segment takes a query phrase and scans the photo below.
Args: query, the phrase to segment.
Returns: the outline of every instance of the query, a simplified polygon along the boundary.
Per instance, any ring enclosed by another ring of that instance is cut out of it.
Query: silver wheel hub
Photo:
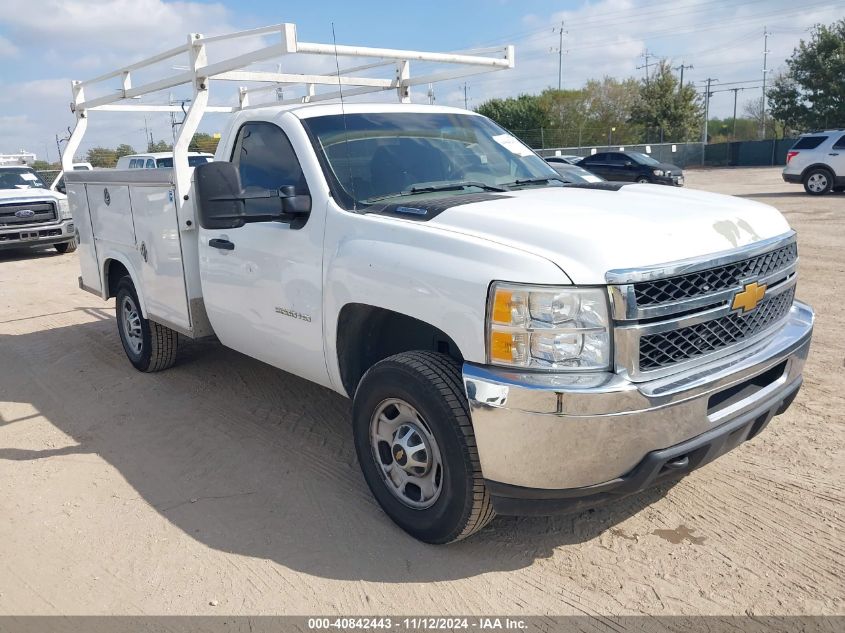
[[[141,325],[141,318],[140,313],[132,298],[126,295],[121,302],[121,316],[123,324],[123,329],[127,344],[132,349],[135,354],[140,354],[143,346],[143,339]]]
[[[828,187],[828,182],[827,177],[823,174],[816,173],[810,176],[808,180],[808,186],[812,191],[817,192],[823,191]]]
[[[443,473],[442,458],[436,441],[428,424],[414,407],[401,399],[388,399],[379,404],[371,418],[370,433],[372,455],[381,472],[385,485],[403,504],[416,509],[424,509],[434,505],[442,489]]]

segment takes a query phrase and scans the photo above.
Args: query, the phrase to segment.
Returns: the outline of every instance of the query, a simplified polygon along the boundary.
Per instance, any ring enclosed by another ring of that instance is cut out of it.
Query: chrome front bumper
[[[7,248],[21,248],[52,245],[69,241],[75,237],[76,231],[72,218],[55,222],[25,226],[5,227],[0,230],[0,249]]]
[[[628,479],[662,450],[689,444],[696,437],[709,438],[720,429],[734,432],[733,426],[753,415],[740,442],[762,429],[760,423],[752,434],[751,422],[765,415],[765,422],[788,406],[800,386],[803,367],[810,347],[814,316],[812,308],[796,300],[784,324],[766,340],[750,348],[664,378],[634,383],[614,373],[555,374],[523,373],[465,363],[463,372],[483,474],[497,498],[496,491],[536,489],[538,498],[576,498],[580,489],[587,497],[598,489]]]

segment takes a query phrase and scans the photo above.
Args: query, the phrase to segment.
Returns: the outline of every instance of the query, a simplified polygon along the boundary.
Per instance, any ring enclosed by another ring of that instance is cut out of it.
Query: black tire
[[[644,176],[641,176],[637,178],[635,182],[641,184],[649,184],[652,182],[648,178]]]
[[[398,354],[376,364],[366,372],[356,392],[353,407],[353,430],[357,456],[366,481],[376,499],[389,517],[400,527],[419,540],[434,544],[445,544],[463,539],[480,530],[494,518],[495,514],[482,474],[467,400],[464,392],[459,364],[451,357],[433,352],[418,351]],[[442,461],[442,475],[440,493],[433,505],[424,509],[412,508],[400,501],[389,488],[370,441],[370,423],[380,404],[394,397],[403,400],[415,408],[427,423],[440,449]]]
[[[68,242],[60,243],[54,245],[55,249],[61,254],[71,253],[76,251],[78,247],[78,243],[75,238]]]
[[[803,185],[806,193],[810,195],[823,195],[831,192],[833,187],[834,178],[832,172],[822,167],[812,168],[805,173],[803,179]],[[820,180],[824,184],[820,186]]]
[[[116,314],[119,336],[125,352],[133,366],[141,372],[154,372],[163,370],[172,366],[176,359],[178,343],[178,335],[175,331],[143,317],[140,311],[140,304],[133,284],[129,276],[125,276],[118,282],[116,300]],[[139,325],[141,342],[139,351],[132,343],[123,314],[128,299],[135,308]]]

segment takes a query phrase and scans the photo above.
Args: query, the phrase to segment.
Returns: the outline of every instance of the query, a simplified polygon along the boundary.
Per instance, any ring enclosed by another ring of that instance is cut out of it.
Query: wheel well
[[[822,169],[830,173],[833,177],[837,177],[834,171],[829,165],[822,163],[813,164],[805,168],[802,173],[801,177],[803,181],[811,170]]]
[[[108,294],[106,298],[110,298],[116,296],[117,292],[117,286],[120,280],[125,276],[129,276],[129,273],[126,267],[119,261],[111,259],[106,262],[104,277],[105,284],[108,290]]]
[[[352,397],[364,373],[374,364],[388,357],[402,352],[422,350],[444,353],[463,363],[463,357],[457,345],[446,333],[430,324],[397,312],[363,304],[347,304],[340,312],[337,329],[337,353],[342,381],[347,394]]]

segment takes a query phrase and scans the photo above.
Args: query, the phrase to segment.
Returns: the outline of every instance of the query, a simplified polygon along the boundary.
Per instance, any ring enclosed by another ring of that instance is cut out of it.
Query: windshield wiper
[[[366,202],[370,203],[392,198],[420,193],[446,191],[454,191],[472,187],[481,189],[485,191],[505,192],[507,189],[501,186],[496,186],[477,181],[456,181],[458,182],[444,183],[435,185],[417,186],[413,186],[409,189],[400,192],[372,198],[368,199]]]
[[[504,185],[509,187],[525,185],[547,183],[554,181],[557,181],[566,184],[567,181],[560,177],[556,176],[551,176],[547,177],[543,177],[523,179],[519,179]]]

